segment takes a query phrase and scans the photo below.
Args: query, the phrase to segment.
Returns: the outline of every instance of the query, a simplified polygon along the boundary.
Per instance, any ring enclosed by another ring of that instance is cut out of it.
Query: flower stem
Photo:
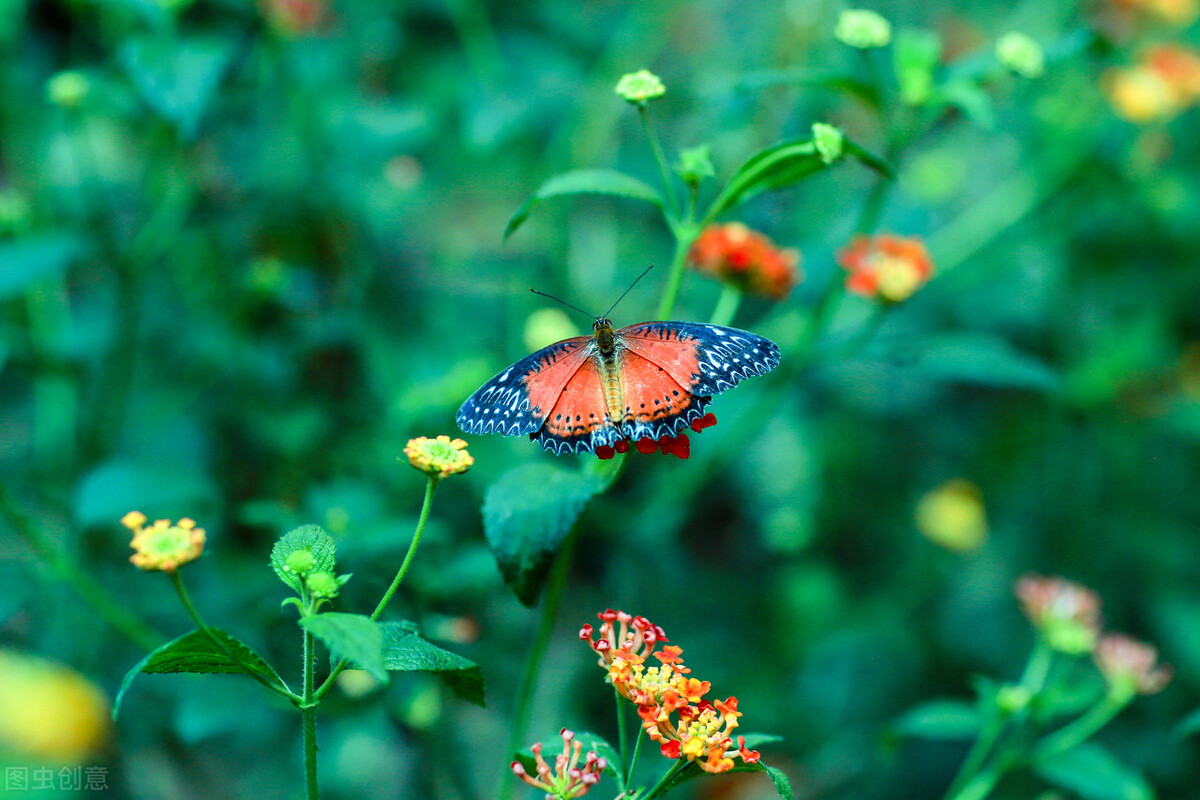
[[[1068,750],[1082,743],[1111,721],[1128,703],[1128,699],[1107,694],[1104,698],[1086,713],[1058,730],[1046,736],[1034,746],[1034,752],[1037,758],[1045,758]]]
[[[194,606],[188,593],[178,570],[173,570],[168,573],[186,611],[198,628],[226,658],[236,665],[245,673],[267,688],[293,701],[300,699],[285,686],[278,682],[269,680],[258,671],[251,668],[243,661],[237,653],[230,649],[224,641],[219,638],[213,630],[202,618]]]
[[[301,708],[304,750],[306,791],[308,800],[319,800],[319,791],[317,775],[316,710],[318,700],[314,698],[314,683],[315,659],[313,635],[305,629],[303,633],[303,704]]]
[[[668,783],[680,772],[692,763],[682,758],[676,760],[672,766],[647,793],[638,797],[637,800],[652,800],[660,794],[666,788]]]
[[[618,735],[618,747],[621,763],[618,767],[618,772],[623,776],[627,785],[630,772],[628,767],[629,760],[625,709],[622,696],[614,688],[614,696],[616,703],[616,712]]]
[[[50,540],[26,513],[18,507],[5,487],[0,486],[0,515],[16,533],[47,566],[57,579],[69,585],[93,611],[116,630],[138,646],[148,651],[156,649],[165,637],[120,603],[89,573],[80,568],[77,562]]]
[[[637,738],[635,742],[633,753],[626,776],[626,786],[632,781],[635,773],[643,743],[646,738],[644,727],[639,725],[639,730]]]
[[[687,255],[696,237],[695,231],[687,231],[675,230],[676,239],[675,248],[665,290],[656,313],[656,319],[665,320],[671,315],[680,290]]]
[[[645,104],[638,104],[638,110],[647,139],[650,145],[657,163],[663,183],[667,206],[666,210],[669,221],[673,222],[678,212],[671,176],[663,151],[649,117],[648,110]]]
[[[710,318],[710,323],[722,326],[727,326],[733,321],[741,302],[743,296],[741,290],[737,287],[728,283],[723,286],[721,294]]]
[[[540,670],[561,604],[577,538],[577,529],[573,528],[567,537],[551,572],[542,605],[542,616],[536,638],[527,658],[514,717],[513,729],[510,741],[509,752],[515,752],[524,740],[526,729]],[[501,800],[511,798],[514,784],[510,779],[506,768],[500,795]]]
[[[439,479],[434,476],[429,476],[426,488],[422,507],[414,533],[405,557],[392,582],[370,616],[371,621],[377,620],[390,602],[406,574],[410,566],[420,542],[431,511],[433,498]],[[314,697],[318,702],[329,691],[338,675],[349,665],[349,659],[342,658],[334,667],[329,675],[315,692]]]

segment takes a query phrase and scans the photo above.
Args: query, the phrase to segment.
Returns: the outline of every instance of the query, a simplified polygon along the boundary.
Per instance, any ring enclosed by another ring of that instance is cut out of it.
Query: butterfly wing
[[[617,332],[627,351],[653,363],[675,382],[695,395],[711,396],[728,390],[745,378],[764,375],[776,367],[780,360],[780,348],[768,339],[743,330],[715,325],[673,322],[650,322],[624,327]]]
[[[547,450],[559,455],[567,453],[594,452],[597,446],[614,444],[625,437],[608,417],[605,404],[603,383],[594,358],[586,357],[559,391],[556,398],[539,430],[531,434],[531,438]]]
[[[555,343],[520,360],[485,383],[464,402],[457,412],[456,422],[463,431],[469,434],[499,433],[505,435],[532,434],[538,431],[556,403],[563,389],[583,364],[589,361],[587,345],[593,337],[576,337]]]
[[[654,345],[642,342],[631,344],[627,341],[626,347],[621,354],[621,366],[625,405],[621,428],[623,437],[635,441],[644,438],[657,440],[665,436],[674,436],[704,414],[712,398],[708,395],[695,393],[690,387],[692,382],[679,367],[680,361],[686,361],[685,345],[678,342]],[[660,362],[673,365],[670,370]]]

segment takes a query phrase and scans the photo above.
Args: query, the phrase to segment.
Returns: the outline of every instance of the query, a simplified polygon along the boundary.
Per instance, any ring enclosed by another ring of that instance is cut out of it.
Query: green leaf
[[[506,241],[528,217],[534,207],[544,200],[554,197],[577,194],[603,194],[650,202],[660,208],[664,208],[664,200],[654,188],[633,177],[611,169],[581,169],[559,174],[549,179],[538,188],[532,197],[521,206],[509,221],[504,234]]]
[[[478,665],[463,657],[439,647],[421,638],[412,623],[400,622],[386,622],[380,624],[383,634],[383,666],[390,671],[426,671],[435,673],[458,697],[481,707],[485,705],[482,673]]]
[[[940,37],[931,30],[902,30],[896,37],[894,51],[894,68],[901,95],[904,101],[911,105],[922,105],[932,97],[934,85],[933,72],[939,61],[942,47]]]
[[[301,590],[301,581],[299,576],[287,568],[287,559],[292,553],[303,550],[311,552],[314,558],[314,565],[311,572],[324,572],[333,573],[335,569],[336,546],[332,538],[319,526],[310,524],[298,527],[281,537],[273,547],[270,558],[270,564],[280,580],[299,594]]]
[[[781,189],[794,184],[832,165],[825,160],[812,139],[788,141],[770,146],[753,155],[737,169],[705,214],[704,221],[709,222],[728,210],[747,201],[765,191]],[[891,177],[893,171],[879,158],[870,154],[860,146],[843,137],[842,152],[859,158],[866,165]]]
[[[979,711],[974,704],[956,700],[934,700],[922,704],[903,714],[892,726],[893,731],[901,735],[939,740],[950,740],[967,739],[976,735],[982,725],[982,719]]]
[[[59,234],[39,237],[31,237],[0,243],[0,264],[4,265],[0,272],[0,301],[19,296],[38,281],[59,275],[83,252],[82,241],[71,235]]]
[[[1192,736],[1200,732],[1200,708],[1185,716],[1182,720],[1176,724],[1172,730],[1172,735],[1180,738],[1184,738]]]
[[[1058,374],[1041,360],[1017,350],[1000,337],[987,334],[950,334],[925,339],[914,345],[912,350],[897,350],[896,354],[902,362],[907,362],[922,375],[933,380],[978,384],[999,387],[1048,391],[1057,389],[1061,382]]]
[[[334,612],[327,612],[302,618],[298,621],[300,626],[324,642],[329,648],[335,659],[346,658],[382,682],[389,680],[383,654],[384,632],[380,625],[364,615]]]
[[[790,69],[764,70],[750,73],[737,80],[735,89],[759,89],[782,85],[794,85],[842,92],[857,98],[872,107],[879,108],[881,104],[879,89],[873,84],[850,75],[823,70],[803,68]]]
[[[124,677],[114,702],[113,717],[117,718],[123,698],[138,673],[154,674],[183,673],[226,674],[231,673],[254,674],[280,686],[284,685],[282,680],[270,665],[249,647],[228,633],[216,628],[208,629],[224,646],[222,650],[207,634],[198,629],[169,642],[151,652],[135,665]],[[226,651],[238,660],[231,659]]]
[[[790,781],[786,774],[780,769],[767,765],[761,761],[751,764],[746,764],[739,759],[734,762],[735,766],[727,772],[765,772],[770,779],[779,797],[789,800],[793,800],[794,796]],[[709,774],[702,770],[693,762],[678,773],[654,795],[647,799],[663,796],[682,784],[700,776]]]
[[[954,81],[939,87],[935,94],[935,99],[940,102],[957,107],[970,119],[981,128],[989,131],[994,129],[996,120],[991,96],[979,85],[965,81]]]
[[[541,463],[519,466],[505,473],[487,490],[483,507],[483,518],[486,538],[505,580],[525,605],[532,606],[536,603],[551,565],[569,531],[588,501],[602,486],[597,478]]]
[[[1056,785],[1079,795],[1087,800],[1153,800],[1154,792],[1139,772],[1123,764],[1106,750],[1098,745],[1086,743],[1064,752],[1035,760],[1034,770],[1042,778]]]
[[[118,59],[141,98],[153,111],[175,126],[183,139],[190,140],[195,136],[207,107],[215,95],[226,68],[234,56],[234,47],[214,39],[189,39],[179,40],[161,36],[131,38],[121,48]]]

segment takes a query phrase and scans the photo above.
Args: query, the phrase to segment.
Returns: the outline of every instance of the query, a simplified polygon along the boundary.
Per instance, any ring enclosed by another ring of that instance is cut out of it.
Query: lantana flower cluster
[[[845,284],[848,291],[889,303],[898,303],[908,299],[933,276],[933,263],[921,239],[882,234],[875,236],[856,236],[849,245],[838,253],[837,261],[848,273]]]
[[[139,511],[131,511],[122,518],[121,523],[134,534],[129,546],[136,551],[130,558],[131,563],[145,571],[175,572],[179,567],[201,557],[206,539],[206,532],[191,519],[186,517],[173,524],[168,519],[160,519],[147,526],[147,517]]]
[[[597,615],[601,621],[597,638],[593,640],[593,626],[585,623],[579,635],[599,656],[599,665],[606,669],[609,680],[620,695],[635,704],[644,729],[651,739],[659,744],[661,752],[667,758],[689,760],[710,774],[731,770],[737,757],[747,764],[758,763],[760,754],[746,747],[744,737],[739,735],[735,745],[732,733],[738,726],[737,697],[713,702],[703,699],[710,689],[710,683],[693,677],[681,658],[682,648],[670,645],[658,646],[668,640],[662,628],[643,617],[609,609]],[[657,665],[647,663],[652,658],[658,661]]]
[[[632,447],[639,453],[650,454],[661,451],[663,455],[674,455],[681,459],[687,459],[690,455],[690,440],[686,434],[680,433],[674,436],[669,435],[654,439],[646,437],[632,443]],[[619,440],[614,446],[604,445],[596,447],[595,453],[600,460],[612,459],[617,453],[627,453],[631,447],[631,440]],[[689,426],[694,433],[700,433],[703,429],[718,424],[714,414],[710,412],[692,422]]]
[[[1138,694],[1153,694],[1163,690],[1174,674],[1168,665],[1159,664],[1157,651],[1154,647],[1119,633],[1101,634],[1100,598],[1095,592],[1077,583],[1055,576],[1030,575],[1022,576],[1015,589],[1023,611],[1048,646],[1060,652],[1077,655],[1091,653],[1099,671],[1105,678],[1110,696],[1127,700]]]
[[[1108,70],[1102,78],[1102,88],[1117,114],[1127,120],[1136,123],[1145,123],[1170,119],[1197,104],[1200,99],[1200,54],[1189,48],[1176,44],[1163,44],[1148,48],[1136,63],[1127,67],[1115,67]]]
[[[555,765],[552,770],[542,755],[542,743],[536,743],[531,747],[536,767],[536,776],[530,775],[520,761],[512,761],[511,766],[512,772],[527,784],[544,791],[548,800],[570,800],[584,796],[599,780],[608,763],[594,751],[587,751],[581,766],[582,743],[577,740],[574,732],[564,728],[560,731],[563,741],[563,751],[555,759]]]
[[[796,249],[779,247],[767,237],[740,223],[707,226],[693,244],[688,255],[689,262],[697,271],[735,286],[743,291],[764,296],[773,300],[782,300],[789,294],[799,280],[800,253]]]

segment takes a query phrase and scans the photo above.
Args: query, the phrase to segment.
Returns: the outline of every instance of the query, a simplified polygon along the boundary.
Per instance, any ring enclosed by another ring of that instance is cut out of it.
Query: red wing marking
[[[698,341],[690,337],[682,337],[678,331],[663,328],[643,333],[648,326],[640,325],[621,329],[618,334],[626,349],[659,367],[680,388],[691,389],[700,378]],[[626,333],[638,328],[643,330]]]
[[[644,357],[632,348],[628,348],[622,355],[621,369],[625,403],[625,413],[622,422],[637,422],[658,421],[679,414],[691,404],[692,393],[658,363]]]

